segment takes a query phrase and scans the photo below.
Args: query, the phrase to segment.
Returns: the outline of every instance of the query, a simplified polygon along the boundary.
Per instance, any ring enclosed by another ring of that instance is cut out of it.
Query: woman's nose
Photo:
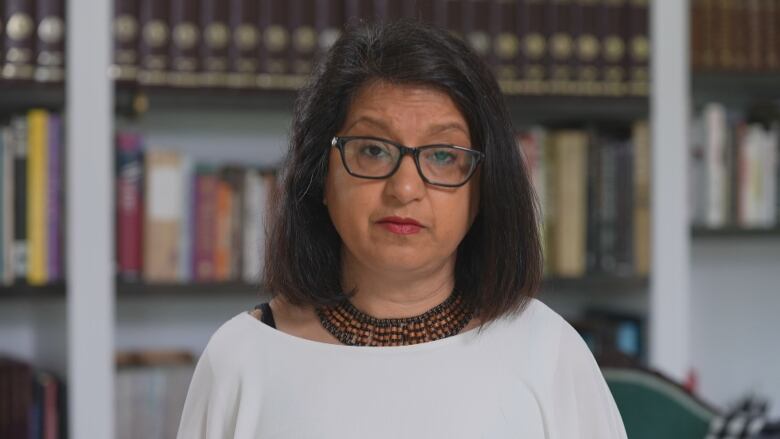
[[[398,168],[394,174],[387,179],[385,190],[387,194],[399,200],[402,204],[406,204],[410,202],[421,198],[425,192],[425,183],[418,171],[412,156],[407,155],[402,157]]]

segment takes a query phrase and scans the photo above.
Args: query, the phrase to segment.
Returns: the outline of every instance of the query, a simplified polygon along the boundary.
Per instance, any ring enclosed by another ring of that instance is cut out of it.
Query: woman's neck
[[[401,318],[419,315],[444,302],[451,293],[454,286],[454,259],[428,270],[400,275],[399,273],[387,273],[371,269],[353,258],[345,255],[343,259],[342,284],[346,290],[356,289],[356,293],[351,299],[352,304],[359,310],[376,318]]]

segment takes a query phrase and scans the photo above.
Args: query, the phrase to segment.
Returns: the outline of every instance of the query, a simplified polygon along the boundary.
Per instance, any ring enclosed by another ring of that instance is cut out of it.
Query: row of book
[[[625,95],[647,95],[650,48],[648,37],[648,0],[212,0],[114,0],[114,78],[120,81],[147,86],[183,87],[300,88],[318,58],[334,43],[346,25],[360,21],[372,22],[414,18],[437,25],[461,37],[491,65],[507,94]],[[6,0],[3,11],[6,23],[3,56],[3,77],[9,79],[62,80],[63,55],[64,0]]]
[[[66,437],[67,423],[66,396],[63,382],[53,374],[36,369],[24,362],[11,358],[0,356],[0,438],[37,439],[56,439]]]
[[[524,152],[540,202],[543,215],[543,233],[547,275],[558,277],[579,277],[584,275],[647,276],[650,270],[650,148],[648,124],[644,121],[637,121],[629,128],[604,128],[594,127],[557,129],[551,130],[535,126],[518,134],[518,140]]]
[[[168,439],[176,437],[181,416],[188,389],[194,370],[194,359],[190,353],[175,351],[137,351],[118,353],[116,357],[117,365],[115,386],[116,439]]]
[[[693,69],[700,71],[750,72],[780,72],[780,0],[691,0],[691,60]]]
[[[691,220],[694,225],[709,228],[735,227],[744,229],[777,227],[780,220],[780,158],[780,112],[776,106],[758,105],[747,113],[731,110],[721,103],[712,102],[705,105],[694,119],[690,147],[690,204]]]
[[[237,166],[196,163],[187,155],[176,151],[147,148],[141,134],[121,131],[117,136],[117,225],[117,270],[121,280],[153,283],[238,281],[255,284],[260,282],[264,251],[266,206],[275,186],[275,177],[272,171]]]
[[[64,210],[63,199],[63,169],[64,161],[62,121],[60,115],[50,113],[44,110],[34,109],[23,115],[12,116],[6,124],[0,123],[0,285],[27,283],[31,285],[40,285],[62,281],[64,272],[63,245]]]

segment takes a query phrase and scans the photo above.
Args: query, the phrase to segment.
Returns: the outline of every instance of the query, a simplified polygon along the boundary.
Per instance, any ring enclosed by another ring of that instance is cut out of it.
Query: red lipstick
[[[412,218],[404,218],[393,216],[380,219],[377,223],[384,227],[389,231],[396,234],[405,235],[418,233],[423,227],[420,223]]]

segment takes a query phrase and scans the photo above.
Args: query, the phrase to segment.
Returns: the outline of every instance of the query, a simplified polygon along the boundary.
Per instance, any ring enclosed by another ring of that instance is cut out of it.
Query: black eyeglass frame
[[[413,148],[382,138],[367,136],[334,136],[331,142],[331,146],[335,147],[339,150],[343,166],[348,173],[354,177],[379,180],[388,178],[394,174],[398,169],[405,155],[411,155],[420,176],[423,181],[432,185],[446,187],[459,187],[465,185],[475,173],[480,163],[484,160],[485,156],[483,152],[472,149],[450,144],[435,144],[425,145]],[[347,164],[344,150],[344,146],[347,141],[356,139],[373,140],[392,145],[399,149],[400,155],[394,166],[386,175],[380,176],[368,176],[357,174],[351,171]],[[456,184],[447,184],[434,182],[430,180],[424,175],[419,162],[419,156],[421,152],[430,149],[442,147],[452,148],[454,149],[464,151],[475,157],[472,167],[462,183]]]

